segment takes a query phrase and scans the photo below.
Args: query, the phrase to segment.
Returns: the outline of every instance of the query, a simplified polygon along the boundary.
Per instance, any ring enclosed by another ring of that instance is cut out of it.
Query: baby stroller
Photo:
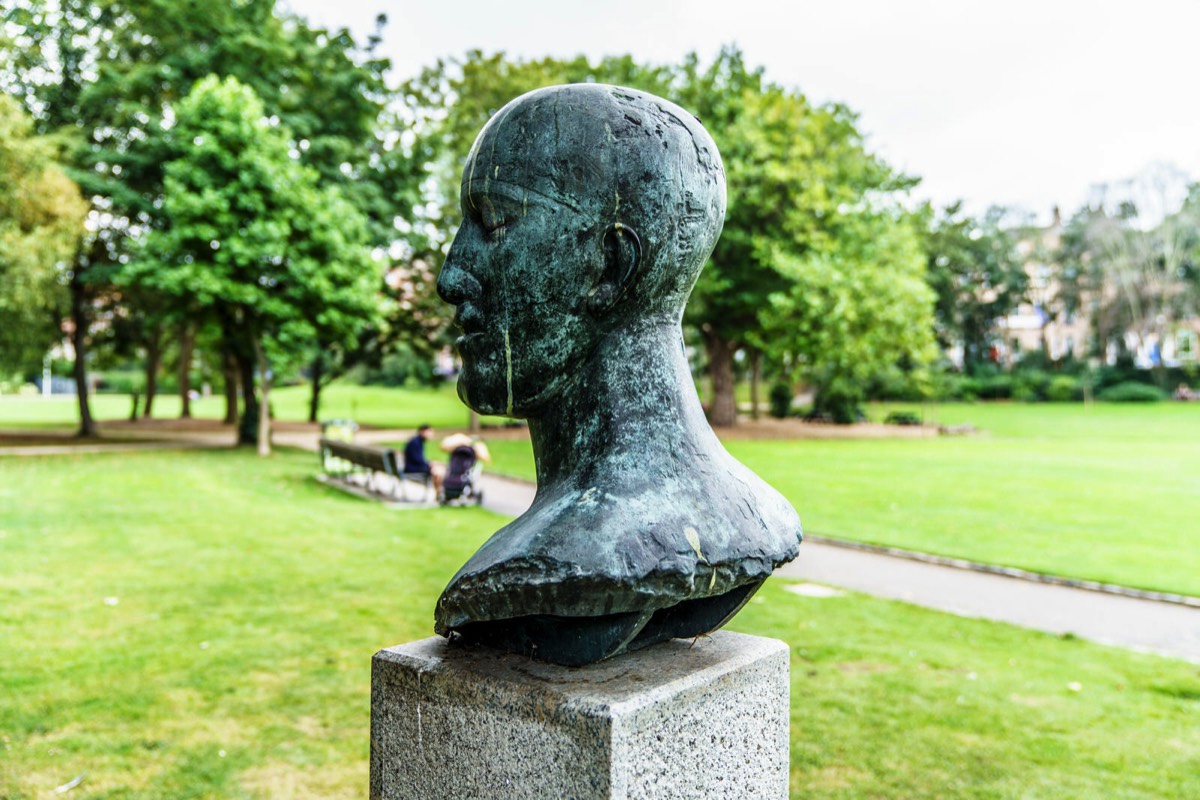
[[[475,450],[471,446],[463,445],[455,448],[450,454],[449,465],[443,483],[441,500],[443,505],[455,504],[460,505],[472,500],[476,505],[481,505],[483,497],[482,489],[477,485],[483,467],[478,461]]]

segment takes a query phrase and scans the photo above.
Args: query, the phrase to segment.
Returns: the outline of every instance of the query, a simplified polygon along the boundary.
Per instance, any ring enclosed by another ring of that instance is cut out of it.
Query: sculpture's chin
[[[508,413],[506,392],[502,387],[498,393],[477,377],[472,377],[469,368],[465,366],[458,379],[457,392],[460,399],[467,406],[480,414],[492,416],[506,416]]]
[[[458,379],[457,392],[463,403],[480,414],[522,419],[539,417],[560,400],[573,384],[565,370],[551,364],[546,370],[556,376],[547,380],[540,375],[536,379],[520,372],[510,377],[492,362],[463,357],[463,367]]]

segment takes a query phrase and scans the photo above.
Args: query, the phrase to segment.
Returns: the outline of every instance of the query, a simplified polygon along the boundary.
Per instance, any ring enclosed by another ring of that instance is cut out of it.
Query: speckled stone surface
[[[779,800],[788,796],[789,752],[788,734],[789,656],[787,645],[776,640],[720,631],[694,642],[675,640],[583,668],[565,668],[486,648],[460,645],[435,637],[379,651],[372,662],[371,800],[503,800],[696,799]]]

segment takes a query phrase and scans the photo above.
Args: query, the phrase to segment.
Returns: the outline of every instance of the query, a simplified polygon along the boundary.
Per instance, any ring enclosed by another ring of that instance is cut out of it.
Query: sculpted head
[[[677,322],[701,268],[720,234],[725,208],[725,175],[715,144],[697,120],[673,103],[635,90],[595,84],[579,84],[537,90],[511,101],[490,120],[473,145],[462,179],[462,222],[437,283],[440,296],[458,307],[455,319],[464,334],[457,344],[464,364],[458,393],[467,404],[483,413],[534,417],[563,393],[608,336],[634,335],[640,321]]]

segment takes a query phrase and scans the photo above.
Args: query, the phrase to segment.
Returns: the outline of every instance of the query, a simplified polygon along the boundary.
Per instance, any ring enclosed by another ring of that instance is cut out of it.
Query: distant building
[[[1098,346],[1093,325],[1096,310],[1116,299],[1116,286],[1103,286],[1098,293],[1081,297],[1076,310],[1067,313],[1061,300],[1062,286],[1052,259],[1061,242],[1062,221],[1059,209],[1055,206],[1051,224],[1045,227],[1024,229],[1018,239],[1018,249],[1022,256],[1028,280],[1027,297],[1013,313],[997,321],[998,341],[996,345],[996,359],[1007,367],[1020,360],[1023,354],[1042,351],[1051,361],[1070,357],[1085,358],[1099,353],[1104,363],[1113,364],[1121,350],[1121,342],[1114,338]],[[1177,323],[1167,331],[1162,341],[1155,335],[1143,337],[1130,330],[1121,334],[1125,350],[1131,353],[1138,367],[1171,366],[1200,362],[1200,320],[1194,317]]]

